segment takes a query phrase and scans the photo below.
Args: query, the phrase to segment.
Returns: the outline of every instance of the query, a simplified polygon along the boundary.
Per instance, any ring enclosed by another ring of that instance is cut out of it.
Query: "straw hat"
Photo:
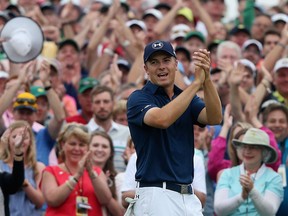
[[[43,45],[44,38],[43,33],[39,25],[34,21],[30,18],[26,17],[15,17],[7,22],[3,28],[0,37],[6,39],[6,41],[2,43],[3,48],[9,60],[16,63],[22,63],[27,62],[34,59],[41,53]]]
[[[242,141],[235,139],[232,140],[233,143],[235,147],[238,147],[244,144],[245,145],[263,146],[267,151],[267,153],[264,157],[263,161],[268,164],[269,163],[273,163],[277,160],[278,156],[276,150],[272,147],[270,145],[270,140],[268,134],[262,130],[255,128],[250,128],[244,135]]]

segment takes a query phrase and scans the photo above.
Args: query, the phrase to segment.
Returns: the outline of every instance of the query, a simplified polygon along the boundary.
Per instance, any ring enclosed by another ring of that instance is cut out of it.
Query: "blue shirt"
[[[200,112],[205,106],[204,102],[197,96],[195,96],[186,110],[171,126],[166,129],[161,129],[148,126],[144,122],[144,117],[147,111],[155,106],[160,108],[171,102],[171,100],[161,87],[157,86],[148,81],[147,84],[140,90],[134,91],[129,98],[127,104],[127,112],[128,124],[133,142],[134,142],[138,158],[137,159],[137,165],[136,180],[146,182],[162,182],[164,181],[185,184],[191,184],[194,175],[193,171],[194,139],[193,125],[198,124],[197,119]],[[174,85],[174,95],[172,100],[175,98],[183,91]]]
[[[42,129],[37,133],[33,132],[35,133],[36,141],[36,147],[37,161],[39,161],[43,163],[47,166],[49,162],[49,155],[53,147],[54,147],[55,141],[56,140],[52,139],[50,135],[47,127],[46,127]]]

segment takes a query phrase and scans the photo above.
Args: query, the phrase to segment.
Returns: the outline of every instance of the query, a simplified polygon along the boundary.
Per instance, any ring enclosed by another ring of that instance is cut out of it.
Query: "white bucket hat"
[[[248,129],[243,138],[242,141],[235,139],[232,140],[234,146],[237,147],[238,147],[244,144],[245,145],[253,145],[262,146],[267,150],[267,154],[264,154],[264,156],[263,161],[268,164],[270,163],[274,163],[277,160],[278,156],[276,150],[272,147],[270,145],[270,140],[268,134],[262,130],[255,128],[252,128]]]
[[[16,17],[7,22],[3,28],[0,37],[6,39],[2,44],[5,53],[10,61],[17,63],[22,63],[27,62],[34,59],[41,53],[43,45],[44,37],[43,33],[39,25],[34,21],[30,18],[26,17]]]

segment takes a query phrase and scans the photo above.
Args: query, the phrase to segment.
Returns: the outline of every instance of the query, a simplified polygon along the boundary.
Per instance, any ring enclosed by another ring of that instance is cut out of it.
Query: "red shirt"
[[[83,196],[88,197],[88,202],[92,209],[88,211],[88,216],[102,216],[102,207],[97,198],[95,194],[93,186],[90,179],[87,171],[85,170],[82,176],[77,184],[74,189],[67,198],[60,206],[56,207],[52,207],[48,205],[47,210],[45,216],[69,216],[76,215],[76,196]],[[59,186],[65,183],[69,178],[70,174],[63,170],[57,166],[47,166],[44,171],[51,173],[55,178]],[[98,167],[94,167],[94,170],[99,174],[101,173],[101,169]]]
[[[89,123],[83,118],[84,117],[80,114],[78,115],[76,115],[69,117],[66,118],[66,122],[68,123],[75,122],[80,123],[85,125]]]

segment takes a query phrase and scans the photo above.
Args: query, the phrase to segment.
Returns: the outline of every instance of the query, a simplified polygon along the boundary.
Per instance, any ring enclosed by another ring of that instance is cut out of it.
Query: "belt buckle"
[[[179,185],[181,186],[181,190],[180,193],[183,194],[188,194],[188,186],[186,185]]]

